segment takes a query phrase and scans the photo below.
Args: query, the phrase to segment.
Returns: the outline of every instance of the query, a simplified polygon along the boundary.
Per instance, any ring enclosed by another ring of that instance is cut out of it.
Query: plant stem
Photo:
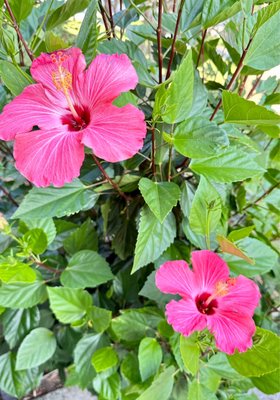
[[[232,87],[236,80],[243,66],[243,62],[247,53],[248,50],[252,42],[252,38],[250,38],[250,39],[247,46],[246,47],[243,51],[240,59],[236,69],[230,81],[226,87],[227,91],[228,90]],[[210,118],[210,120],[211,122],[220,108],[222,103],[222,99],[220,99],[213,112]]]
[[[110,18],[109,19],[111,27],[112,34],[114,38],[116,37],[114,27],[113,15],[112,11],[112,7],[111,0],[108,0],[109,16]]]
[[[36,259],[32,259],[32,262],[40,267],[41,267],[53,273],[57,274],[61,274],[63,271],[58,270],[45,264],[44,263],[39,261]]]
[[[199,52],[197,61],[196,66],[196,68],[198,68],[200,61],[200,59],[204,51],[204,44],[207,32],[207,29],[205,29],[202,33],[202,37],[201,44]]]
[[[171,69],[173,61],[175,54],[175,49],[176,41],[180,23],[182,12],[185,1],[186,0],[181,0],[181,1],[180,5],[176,22],[174,34],[171,48],[171,52],[166,75],[166,79],[168,79],[171,73]]]
[[[241,83],[239,88],[238,90],[238,94],[241,96],[244,90],[248,77],[248,75],[246,75]]]
[[[250,203],[241,211],[244,211],[249,208],[255,205],[269,195],[273,190],[279,186],[280,186],[280,182],[277,182],[276,184],[272,186],[267,190],[252,203]]]
[[[17,34],[19,39],[23,45],[31,61],[35,60],[34,59],[34,57],[32,53],[24,39],[22,35],[16,20],[11,8],[8,0],[4,0],[7,10],[10,16],[15,30]]]
[[[109,40],[111,39],[110,30],[107,19],[106,14],[106,12],[102,4],[101,0],[98,0],[99,7],[102,18],[104,25],[108,41]]]
[[[117,183],[114,182],[109,176],[98,159],[93,153],[92,155],[94,160],[97,166],[101,172],[104,177],[119,194],[120,196],[124,198],[127,203],[129,203],[130,199],[122,192]]]
[[[1,185],[0,184],[0,189],[4,194],[14,205],[18,207],[20,205],[17,202],[6,188]]]
[[[171,180],[171,175],[172,159],[172,155],[173,145],[170,145],[169,148],[168,164],[168,174],[167,179],[168,177],[168,182],[172,181]]]
[[[255,90],[259,84],[261,80],[263,74],[260,74],[255,81],[251,89],[246,98],[249,99],[253,94]]]
[[[156,172],[155,159],[155,130],[154,125],[151,129],[152,139],[152,150],[151,155],[152,171],[154,176],[156,176]]]
[[[176,0],[173,0],[173,4],[172,11],[174,14],[176,11]]]
[[[162,83],[162,77],[163,59],[162,48],[161,39],[161,35],[162,15],[162,0],[159,0],[158,5],[158,23],[156,31],[157,33],[157,40],[158,58],[159,78],[159,83]]]
[[[206,225],[206,237],[205,235],[207,249],[211,250],[210,232],[210,219],[209,217],[210,211],[207,207]]]

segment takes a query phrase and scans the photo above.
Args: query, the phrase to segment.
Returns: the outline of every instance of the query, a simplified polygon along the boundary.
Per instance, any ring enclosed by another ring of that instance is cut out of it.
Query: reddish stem
[[[159,78],[159,83],[162,83],[162,78],[163,58],[162,49],[161,36],[162,16],[162,10],[163,6],[162,4],[162,0],[159,0],[158,7],[158,25],[156,30],[157,34],[157,40],[158,58]]]
[[[258,76],[253,85],[251,89],[246,98],[249,99],[253,94],[255,90],[259,84],[261,80],[263,74],[262,74]]]
[[[201,57],[204,51],[204,44],[207,32],[207,29],[205,29],[202,34],[202,39],[200,48],[197,61],[196,68],[198,68],[200,60]]]
[[[171,48],[171,52],[169,61],[167,69],[166,78],[167,79],[169,78],[171,73],[171,69],[173,61],[175,54],[175,48],[177,36],[179,28],[182,11],[185,1],[186,0],[181,0],[176,23],[175,28],[172,44]]]
[[[109,15],[110,17],[109,19],[111,27],[112,34],[114,38],[116,37],[114,27],[113,15],[112,11],[112,7],[111,0],[108,0]]]

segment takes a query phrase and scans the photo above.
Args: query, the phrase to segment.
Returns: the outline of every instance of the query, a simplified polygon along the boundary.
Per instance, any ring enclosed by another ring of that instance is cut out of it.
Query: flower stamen
[[[218,297],[222,297],[228,294],[229,292],[229,288],[235,285],[236,283],[236,278],[229,278],[225,281],[220,281],[216,283],[214,293],[206,300],[205,304],[209,306],[210,302]]]
[[[66,69],[62,64],[67,60],[68,56],[59,51],[57,54],[51,54],[51,59],[52,63],[57,65],[57,70],[52,72],[52,80],[57,90],[63,91],[68,105],[71,112],[73,116],[78,123],[81,123],[82,121],[76,110],[74,106],[69,92],[72,88],[72,75],[69,70]]]

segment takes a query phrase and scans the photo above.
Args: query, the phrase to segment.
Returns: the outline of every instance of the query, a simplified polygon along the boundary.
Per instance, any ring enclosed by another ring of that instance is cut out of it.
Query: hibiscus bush
[[[0,320],[1,330],[0,363],[0,390],[20,400],[39,387],[45,374],[57,370],[64,385],[86,388],[103,400],[190,400],[207,399],[256,400],[255,388],[269,395],[279,391],[279,268],[277,264],[280,249],[278,236],[280,177],[279,115],[280,89],[276,68],[280,62],[280,1],[248,0],[114,0],[1,0],[0,65],[0,194]]]

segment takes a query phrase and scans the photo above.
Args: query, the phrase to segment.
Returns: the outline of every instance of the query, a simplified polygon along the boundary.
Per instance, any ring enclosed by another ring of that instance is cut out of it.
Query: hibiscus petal
[[[46,95],[42,85],[34,84],[36,85],[31,85],[25,88],[22,93],[11,102],[5,106],[1,115],[0,116],[0,139],[7,140],[13,140],[16,134],[31,131],[34,126],[38,126],[44,129],[49,129],[61,126],[61,116],[66,112],[60,107],[54,105]]]
[[[183,299],[179,301],[172,300],[167,304],[166,309],[167,320],[169,324],[171,324],[174,330],[186,336],[191,335],[195,331],[200,331],[206,328],[207,322],[207,318],[198,311],[194,301],[191,299]]]
[[[261,295],[258,287],[255,282],[241,275],[236,278],[234,286],[230,286],[230,290],[228,294],[222,297],[219,302],[223,308],[233,310],[252,316],[256,307],[258,306]]]
[[[121,108],[111,105],[106,105],[98,109],[92,114],[90,124],[88,128],[83,133],[82,143],[91,148],[96,156],[110,162],[118,162],[129,158],[136,154],[139,149],[143,146],[143,140],[146,134],[146,125],[144,119],[144,114],[134,106],[130,105]]]
[[[192,262],[195,278],[198,286],[200,286],[201,290],[207,292],[211,292],[217,282],[221,281],[225,281],[229,276],[229,269],[225,261],[215,253],[211,251],[207,250],[201,250],[192,252]]]
[[[221,310],[219,307],[218,310],[215,314],[208,317],[207,325],[209,329],[214,335],[217,347],[222,351],[228,354],[233,354],[237,350],[240,352],[244,352],[252,346],[252,338],[255,332],[255,325],[253,319],[248,315],[229,310]]]
[[[57,187],[63,186],[66,183],[70,182],[79,175],[80,170],[84,157],[84,147],[80,142],[79,138],[80,134],[74,131],[67,131],[66,128],[60,128],[47,131],[43,131],[39,130],[28,133],[17,135],[15,140],[14,153],[16,161],[16,167],[26,178],[39,187],[45,187],[51,184]]]
[[[110,103],[122,93],[135,88],[138,82],[138,78],[135,70],[128,56],[124,54],[112,54],[114,55],[101,54],[96,57],[91,64],[86,72],[84,77],[83,92],[81,98],[84,96],[90,108],[99,103]]]
[[[58,66],[52,62],[51,54],[58,56],[59,51],[56,51],[50,54],[44,52],[37,58],[33,62],[30,71],[34,79],[45,87],[53,91],[59,96],[62,97],[64,96],[62,91],[58,91],[53,82],[52,73],[57,72]],[[84,71],[86,64],[84,56],[79,48],[69,48],[71,49],[61,50],[60,51],[66,58],[62,65],[62,66],[72,74],[72,81],[74,87],[80,75]]]
[[[177,294],[181,295],[183,297],[192,297],[193,288],[194,282],[194,278],[193,273],[186,262],[182,260],[176,261],[170,261],[166,262],[156,271],[155,282],[157,287],[164,293]]]

